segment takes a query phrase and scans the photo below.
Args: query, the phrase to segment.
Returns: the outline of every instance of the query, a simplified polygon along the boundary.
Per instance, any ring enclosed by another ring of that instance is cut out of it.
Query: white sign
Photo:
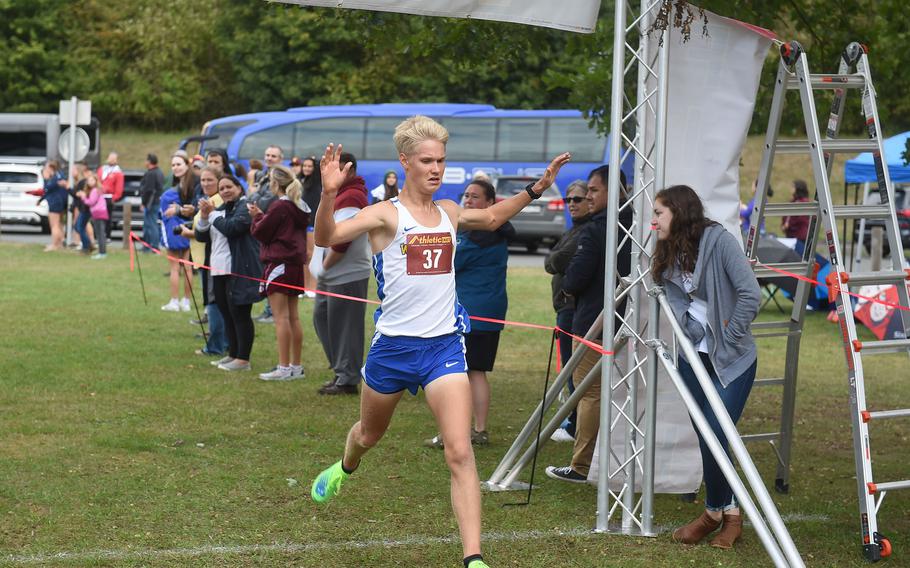
[[[91,121],[91,101],[84,101],[80,100],[77,102],[76,121],[76,125],[89,125]],[[61,100],[59,104],[59,121],[61,125],[71,125],[73,121],[71,116],[72,100]]]
[[[403,13],[428,16],[441,16],[511,22],[583,33],[593,33],[596,23],[601,0],[563,0],[557,4],[551,0],[276,0],[283,3],[325,7],[357,9]]]
[[[85,130],[77,127],[75,131],[75,143],[73,157],[74,162],[85,158],[90,148],[90,139]],[[71,135],[70,128],[66,128],[59,136],[58,145],[58,150],[61,157],[68,160],[70,155],[70,137]]]

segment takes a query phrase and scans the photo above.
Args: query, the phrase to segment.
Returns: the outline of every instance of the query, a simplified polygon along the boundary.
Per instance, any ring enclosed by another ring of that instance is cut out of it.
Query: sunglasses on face
[[[586,197],[583,197],[576,196],[572,197],[568,197],[564,199],[568,203],[580,204],[586,200]]]

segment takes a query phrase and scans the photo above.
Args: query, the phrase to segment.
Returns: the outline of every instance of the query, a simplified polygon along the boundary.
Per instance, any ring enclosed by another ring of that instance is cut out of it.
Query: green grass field
[[[318,470],[339,458],[345,433],[358,414],[357,398],[319,397],[315,391],[330,375],[311,326],[311,303],[302,302],[307,380],[273,385],[256,380],[253,374],[225,374],[192,353],[200,344],[188,315],[160,312],[167,295],[164,261],[156,257],[141,257],[149,304],[144,306],[137,273],[129,273],[127,253],[118,248],[102,263],[69,253],[42,253],[40,245],[0,245],[0,377],[0,565],[157,566],[460,566],[460,547],[448,500],[448,476],[442,455],[419,444],[436,431],[422,397],[404,397],[388,434],[336,501],[319,508],[309,499],[309,483]],[[664,494],[656,498],[655,522],[663,529],[655,539],[593,534],[596,488],[565,485],[544,477],[543,466],[568,462],[570,447],[551,444],[542,449],[533,501],[529,507],[502,507],[525,498],[518,494],[484,494],[485,553],[492,566],[769,566],[765,552],[751,528],[735,551],[673,545],[667,530],[698,515],[701,506]],[[812,313],[803,343],[791,493],[774,497],[805,560],[812,566],[862,566],[844,363],[836,327]],[[508,328],[504,333],[493,381],[490,446],[476,451],[481,478],[489,476],[540,397],[550,339],[545,331]],[[509,271],[510,319],[549,324],[549,279],[538,269],[516,269]],[[906,356],[878,356],[867,365],[869,398],[882,408],[910,407]],[[906,425],[893,420],[872,430],[878,479],[908,478]],[[904,565],[910,542],[910,498],[898,492],[888,495],[880,514],[881,530],[891,538],[896,553],[886,565]],[[746,433],[773,429],[779,412],[779,393],[765,388],[752,395],[741,429]],[[256,371],[270,369],[276,358],[272,326],[258,326],[252,360]],[[759,376],[780,376],[784,343],[762,339]],[[749,447],[766,480],[774,479],[774,457],[767,445]],[[774,307],[760,317],[775,318]]]

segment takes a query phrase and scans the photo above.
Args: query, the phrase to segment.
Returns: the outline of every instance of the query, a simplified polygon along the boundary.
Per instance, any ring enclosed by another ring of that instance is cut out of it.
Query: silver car
[[[566,231],[565,206],[564,199],[558,187],[554,182],[543,194],[539,199],[528,205],[510,220],[517,233],[512,242],[523,244],[529,252],[536,252],[540,245],[552,246],[562,235]],[[525,191],[525,187],[530,183],[536,182],[538,178],[522,176],[501,176],[496,179],[494,183],[496,190],[497,201],[504,199]]]

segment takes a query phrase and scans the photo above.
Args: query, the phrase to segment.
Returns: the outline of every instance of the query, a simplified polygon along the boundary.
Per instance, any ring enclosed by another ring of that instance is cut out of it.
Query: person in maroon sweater
[[[260,374],[259,379],[284,381],[304,378],[304,372],[301,361],[303,334],[298,312],[298,289],[279,285],[284,284],[300,288],[304,287],[304,267],[307,261],[307,228],[310,212],[308,206],[301,200],[302,186],[290,170],[283,166],[273,166],[271,170],[270,189],[277,197],[264,214],[255,204],[248,205],[252,218],[251,234],[260,242],[260,258],[264,268],[263,283],[259,285],[261,292],[268,296],[275,323],[279,357],[279,365],[271,371]]]
[[[798,254],[802,255],[805,247],[805,243],[807,239],[810,222],[810,216],[789,216],[782,219],[782,229],[784,230],[786,237],[796,239],[795,250]],[[791,202],[796,203],[809,201],[809,196],[807,183],[804,180],[798,179],[793,181],[791,193]]]

